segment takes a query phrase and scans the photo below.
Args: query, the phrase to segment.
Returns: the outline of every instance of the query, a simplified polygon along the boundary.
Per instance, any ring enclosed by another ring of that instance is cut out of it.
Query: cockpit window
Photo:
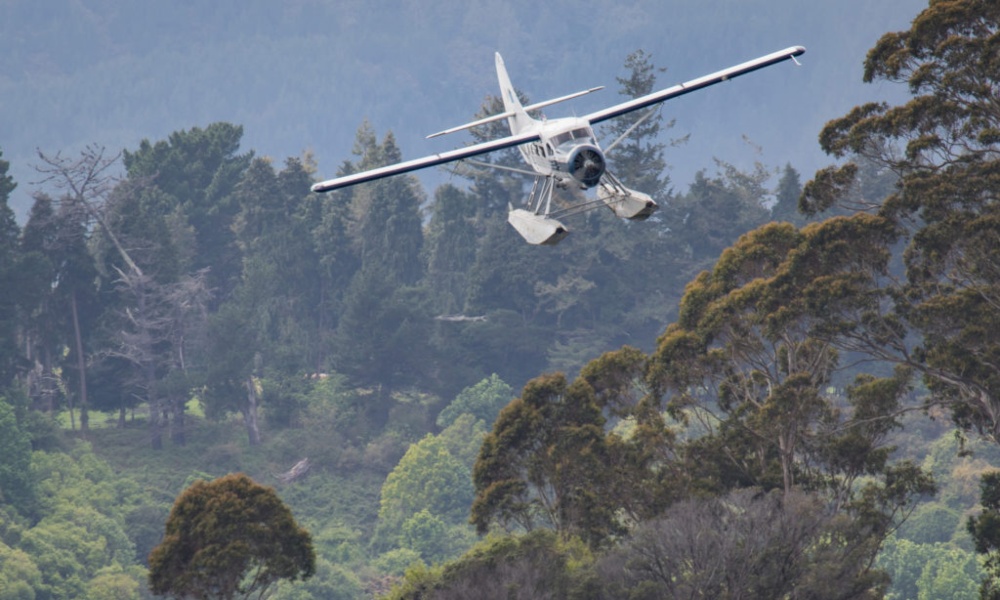
[[[577,140],[592,141],[593,139],[591,130],[588,128],[578,128],[570,131],[558,134],[552,138],[552,142],[557,146],[561,145],[572,140]]]

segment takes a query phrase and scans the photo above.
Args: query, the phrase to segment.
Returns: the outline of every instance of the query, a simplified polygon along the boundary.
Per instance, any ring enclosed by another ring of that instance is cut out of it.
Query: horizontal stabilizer
[[[427,139],[433,138],[483,125],[492,122],[514,116],[514,111],[507,111],[472,122],[444,130],[427,136]],[[590,89],[577,92],[568,95],[534,104],[524,108],[525,112],[529,112],[595,92],[604,89],[604,86],[599,86]]]

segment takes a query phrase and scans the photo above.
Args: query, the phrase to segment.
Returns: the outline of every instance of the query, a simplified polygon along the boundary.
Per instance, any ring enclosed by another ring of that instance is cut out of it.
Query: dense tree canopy
[[[309,533],[297,525],[290,511],[272,489],[259,485],[243,474],[233,474],[208,482],[199,480],[179,496],[167,521],[165,538],[150,554],[150,586],[154,593],[203,599],[249,597],[261,597],[266,589],[282,579],[310,578],[315,571],[315,555]]]

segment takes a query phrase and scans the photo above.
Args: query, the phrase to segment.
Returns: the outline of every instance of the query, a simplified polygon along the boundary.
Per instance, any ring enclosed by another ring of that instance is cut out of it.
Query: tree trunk
[[[150,422],[149,427],[151,448],[154,450],[162,450],[162,430],[160,418],[160,411],[157,403],[150,397],[149,412],[149,416]]]
[[[182,446],[186,445],[185,400],[183,397],[176,397],[171,399],[170,403],[173,417],[170,432],[170,436],[172,443],[178,446]]]
[[[161,403],[154,390],[155,380],[154,367],[151,365],[147,365],[143,368],[144,372],[147,391],[147,399],[149,407],[149,417],[150,421],[149,425],[151,449],[155,450],[162,450],[162,425],[161,416],[162,410]]]
[[[54,384],[56,376],[53,372],[51,352],[50,348],[46,346],[43,352],[43,360],[40,371],[41,373],[38,384],[43,400],[43,402],[49,415],[53,415],[57,409],[58,391],[58,385]]]
[[[70,418],[71,424],[71,431],[75,431],[76,429],[75,415],[73,402],[71,394],[67,394],[67,401]]]
[[[85,361],[83,351],[82,337],[79,322],[75,288],[70,293],[71,309],[75,340],[75,346],[77,357],[77,366],[79,378],[79,393],[80,417],[81,431],[86,432],[89,430],[89,422],[87,388],[85,366]]]
[[[247,396],[247,403],[243,410],[244,421],[247,429],[249,445],[254,446],[259,445],[260,441],[260,434],[258,420],[258,409],[259,399],[257,387],[257,383],[251,374],[246,380]]]

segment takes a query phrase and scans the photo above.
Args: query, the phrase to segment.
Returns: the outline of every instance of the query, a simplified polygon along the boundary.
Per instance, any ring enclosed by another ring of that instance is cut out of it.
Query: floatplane
[[[579,117],[537,119],[530,116],[530,112],[601,90],[603,85],[523,107],[511,82],[501,55],[497,52],[495,60],[504,112],[428,135],[428,139],[473,128],[504,119],[509,123],[511,135],[449,151],[320,182],[312,186],[313,192],[326,192],[450,162],[468,160],[473,157],[516,146],[531,170],[520,170],[476,161],[476,164],[527,173],[535,179],[524,208],[509,207],[508,221],[529,244],[557,244],[570,230],[557,218],[599,206],[607,206],[619,217],[630,220],[645,220],[657,210],[658,205],[647,193],[627,188],[608,168],[607,154],[633,131],[637,125],[654,114],[659,103],[789,60],[798,64],[796,58],[806,51],[801,45],[788,48],[637,98]],[[651,109],[617,139],[602,150],[593,129],[593,125],[642,109]],[[596,187],[597,199],[566,208],[552,207],[552,196],[555,188],[588,190]]]

